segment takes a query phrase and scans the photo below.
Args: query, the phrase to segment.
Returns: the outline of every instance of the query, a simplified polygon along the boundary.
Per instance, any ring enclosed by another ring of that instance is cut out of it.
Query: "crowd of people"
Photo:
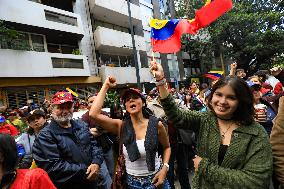
[[[134,88],[125,89],[120,97],[121,102],[112,106],[109,112],[104,111],[104,102],[108,91],[116,86],[116,78],[108,76],[97,94],[92,94],[75,108],[74,96],[67,91],[59,91],[55,94],[41,106],[26,106],[16,109],[6,109],[0,113],[0,178],[1,188],[26,188],[35,189],[39,188],[106,189],[114,188],[145,189],[159,188],[168,189],[174,189],[177,177],[182,189],[230,188],[275,189],[284,188],[284,99],[283,95],[284,75],[284,70],[278,67],[267,71],[261,70],[248,77],[243,69],[237,69],[237,63],[231,64],[230,74],[208,83],[202,83],[192,82],[189,86],[183,87],[178,91],[174,88],[169,88],[161,65],[152,62],[150,69],[155,79],[156,87],[146,94]],[[188,179],[190,174],[194,175],[192,179]]]

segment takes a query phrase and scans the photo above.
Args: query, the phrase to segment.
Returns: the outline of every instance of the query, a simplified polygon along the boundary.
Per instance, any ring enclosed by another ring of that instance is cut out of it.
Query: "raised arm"
[[[176,104],[174,100],[170,94],[169,94],[164,76],[164,74],[163,69],[161,65],[156,63],[157,62],[152,62],[150,68],[152,73],[156,79],[159,93],[161,99],[161,103],[166,114],[169,120],[171,120],[174,124],[174,126],[180,128],[193,130],[193,131],[197,132],[199,131],[200,123],[200,118],[201,118],[203,114],[201,112],[185,110],[181,110]]]
[[[230,67],[230,71],[229,76],[235,76],[237,67],[237,63],[235,62],[231,64]]]
[[[108,116],[101,114],[101,110],[103,105],[106,94],[109,88],[112,87],[116,86],[116,79],[112,77],[109,76],[105,81],[100,91],[97,96],[95,101],[92,105],[89,113],[90,117],[94,119],[100,126],[109,132],[116,135],[119,135],[119,133],[122,123],[122,121],[118,119],[113,119],[108,117]]]

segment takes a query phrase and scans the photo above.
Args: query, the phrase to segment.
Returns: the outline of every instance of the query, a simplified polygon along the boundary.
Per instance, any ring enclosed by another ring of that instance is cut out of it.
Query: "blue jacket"
[[[34,158],[38,167],[42,168],[46,171],[57,188],[61,189],[70,188],[74,189],[78,188],[91,189],[96,188],[95,184],[86,180],[86,170],[90,164],[96,164],[101,165],[103,161],[102,151],[101,148],[97,147],[97,143],[94,137],[92,136],[86,123],[80,120],[71,120],[72,127],[68,128],[68,129],[60,127],[53,119],[46,127],[42,129],[39,135],[34,142],[33,149]]]

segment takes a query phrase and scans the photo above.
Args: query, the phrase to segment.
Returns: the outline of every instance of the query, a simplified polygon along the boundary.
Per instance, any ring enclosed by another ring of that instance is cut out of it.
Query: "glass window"
[[[122,56],[118,57],[120,58],[120,63],[121,67],[127,67],[128,65],[128,57],[126,56]]]
[[[57,44],[47,44],[47,46],[48,52],[53,53],[61,53],[61,50],[59,45]]]
[[[44,46],[44,37],[41,35],[37,35],[31,34],[31,37],[33,49],[34,51],[43,52],[45,51]]]
[[[79,49],[74,46],[72,46],[62,45],[61,48],[62,53],[65,54],[74,54],[72,52],[74,51],[72,50]]]
[[[16,39],[14,39],[12,40],[10,45],[11,49],[20,50],[30,50],[31,48],[29,42],[29,35],[26,33],[20,33],[20,36]]]
[[[82,69],[84,68],[83,64],[83,60],[81,59],[74,59],[58,58],[52,58],[51,57],[52,61],[53,68],[69,68]]]
[[[110,63],[108,66],[119,67],[119,56],[117,55],[110,55],[111,62]]]
[[[77,18],[68,16],[67,15],[63,15],[53,12],[45,10],[45,14],[46,20],[52,21],[56,22],[70,25],[77,26]]]

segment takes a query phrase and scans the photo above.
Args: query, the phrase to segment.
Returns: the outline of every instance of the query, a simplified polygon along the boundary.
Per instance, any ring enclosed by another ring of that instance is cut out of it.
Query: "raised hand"
[[[116,80],[114,77],[110,76],[108,76],[105,81],[104,84],[105,85],[106,85],[110,88],[115,87],[117,85]]]
[[[282,68],[280,67],[272,67],[274,68],[270,69],[271,75],[276,76],[282,71]]]
[[[163,79],[164,77],[164,72],[162,66],[155,61],[151,61],[150,67],[150,71],[156,79],[158,81]]]
[[[237,68],[237,63],[235,62],[230,65],[230,69],[232,69],[236,70]]]

